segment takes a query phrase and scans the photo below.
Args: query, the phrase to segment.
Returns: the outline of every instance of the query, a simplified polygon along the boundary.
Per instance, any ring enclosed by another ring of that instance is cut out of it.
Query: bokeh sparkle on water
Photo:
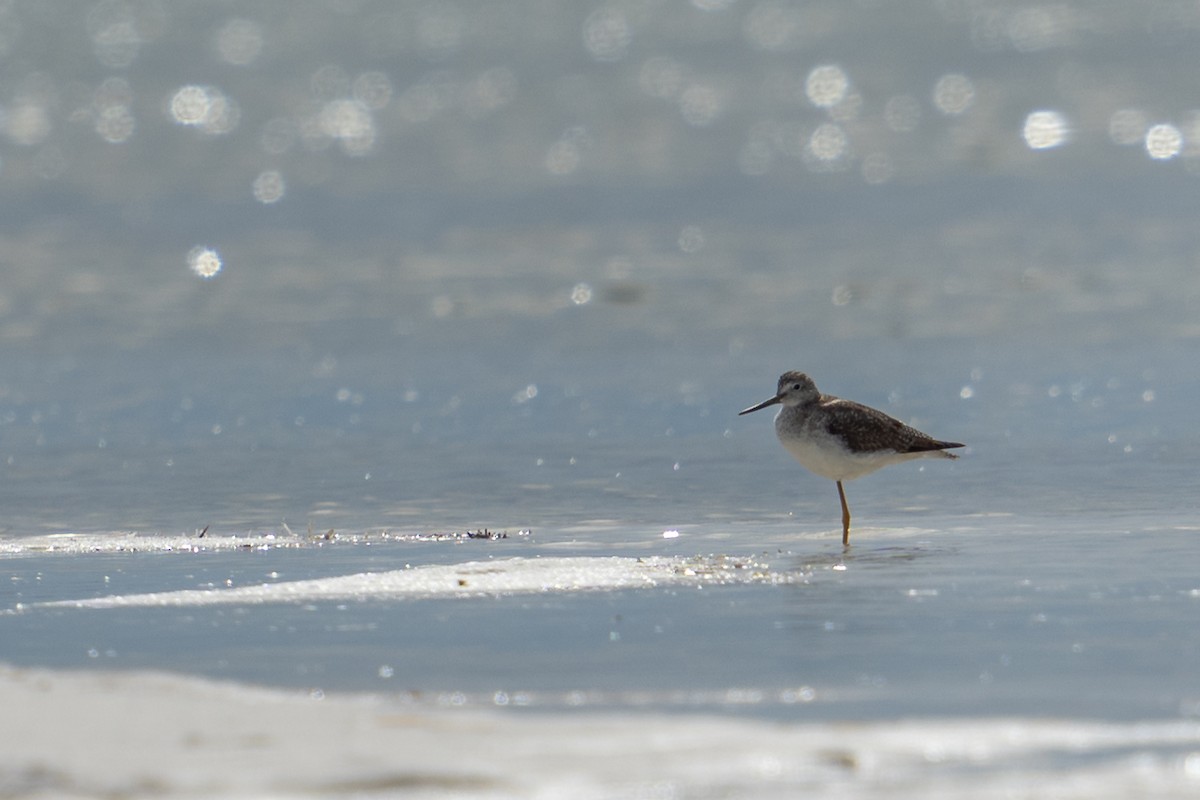
[[[1184,4],[1130,4],[1121,9],[1065,4],[1016,8],[1001,2],[822,11],[818,6],[767,2],[719,5],[653,4],[635,11],[624,6],[509,1],[454,3],[255,6],[238,15],[205,3],[40,3],[36,14],[21,6],[8,7],[6,50],[25,59],[6,81],[4,130],[10,141],[25,148],[9,155],[8,191],[48,176],[32,166],[56,147],[69,162],[52,180],[95,196],[112,183],[103,148],[118,144],[146,168],[153,163],[156,183],[140,190],[170,193],[173,163],[186,172],[191,162],[179,156],[200,146],[163,120],[235,140],[217,175],[272,166],[303,174],[310,185],[381,186],[400,177],[426,187],[480,181],[551,187],[561,173],[539,156],[574,125],[595,145],[582,152],[589,175],[630,180],[641,174],[661,182],[746,172],[737,155],[768,133],[771,178],[798,177],[807,169],[823,170],[788,140],[836,125],[858,158],[888,156],[900,181],[951,174],[970,152],[989,154],[989,172],[1029,175],[1032,163],[1019,149],[1023,120],[1046,104],[1079,127],[1072,143],[1079,164],[1144,133],[1149,158],[1161,158],[1171,136],[1187,141],[1183,124],[1195,111],[1186,94],[1186,55],[1172,48],[1174,37],[1198,24]],[[1113,82],[1110,51],[1121,44],[1169,59],[1165,70],[1131,56]],[[388,164],[380,171],[330,161],[330,149]],[[935,52],[943,70],[914,57],[921,50]],[[96,140],[73,134],[81,123],[92,123]],[[1174,30],[1162,21],[1170,6]],[[90,38],[92,52],[77,49]]]

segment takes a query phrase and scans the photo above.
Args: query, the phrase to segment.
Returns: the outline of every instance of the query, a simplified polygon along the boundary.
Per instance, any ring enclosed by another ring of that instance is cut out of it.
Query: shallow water
[[[1005,519],[962,519],[948,529],[863,527],[851,551],[843,552],[834,531],[803,537],[789,524],[695,526],[670,539],[649,532],[602,546],[602,533],[433,543],[386,541],[243,546],[223,551],[26,556],[8,562],[22,610],[1,618],[6,662],[78,668],[162,669],[263,684],[315,689],[399,692],[424,702],[606,708],[717,709],[803,720],[854,719],[919,715],[1095,717],[1126,720],[1195,715],[1200,696],[1191,665],[1200,645],[1190,618],[1200,591],[1189,559],[1192,529],[1121,529],[1109,524],[1042,526]],[[744,582],[717,575],[686,583],[610,590],[589,578],[588,558],[616,552],[636,560],[666,555],[694,565],[717,563],[710,553],[739,553],[760,572]],[[460,582],[397,600],[373,583],[355,583],[346,594],[328,594],[342,576],[403,570],[410,578],[436,564],[467,564]],[[510,569],[531,559],[548,559],[543,584],[528,590],[475,588],[478,571]],[[113,597],[138,604],[143,592],[154,592],[141,608],[42,607],[41,603]],[[565,587],[560,576],[570,562],[579,562],[583,577]],[[228,605],[220,595],[244,588],[254,593]]]

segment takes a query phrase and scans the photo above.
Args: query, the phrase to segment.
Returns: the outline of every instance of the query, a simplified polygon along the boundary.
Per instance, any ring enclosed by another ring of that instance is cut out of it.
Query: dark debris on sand
[[[315,544],[332,543],[339,541],[367,543],[375,541],[398,541],[431,542],[480,540],[495,541],[526,538],[532,535],[530,529],[522,529],[512,534],[506,531],[494,531],[486,527],[473,530],[419,533],[399,533],[388,530],[340,533],[331,528],[323,533],[315,532],[310,524],[307,537],[297,536],[284,524],[281,537],[277,538],[272,532],[263,537],[263,544],[278,546],[309,543]],[[198,539],[205,539],[210,527],[206,526],[193,536]],[[243,547],[252,548],[255,544],[247,543]]]

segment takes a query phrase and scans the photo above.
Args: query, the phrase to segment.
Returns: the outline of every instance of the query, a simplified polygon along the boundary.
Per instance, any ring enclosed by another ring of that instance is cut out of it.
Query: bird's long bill
[[[776,396],[758,404],[740,411],[738,415],[743,415],[760,410],[767,407],[780,403],[781,402],[780,397]]]

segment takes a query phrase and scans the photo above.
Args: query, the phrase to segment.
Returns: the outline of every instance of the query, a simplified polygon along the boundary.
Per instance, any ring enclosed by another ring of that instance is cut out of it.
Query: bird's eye
[[[799,383],[797,383],[792,385],[792,389],[795,390],[799,390],[801,387]]]

